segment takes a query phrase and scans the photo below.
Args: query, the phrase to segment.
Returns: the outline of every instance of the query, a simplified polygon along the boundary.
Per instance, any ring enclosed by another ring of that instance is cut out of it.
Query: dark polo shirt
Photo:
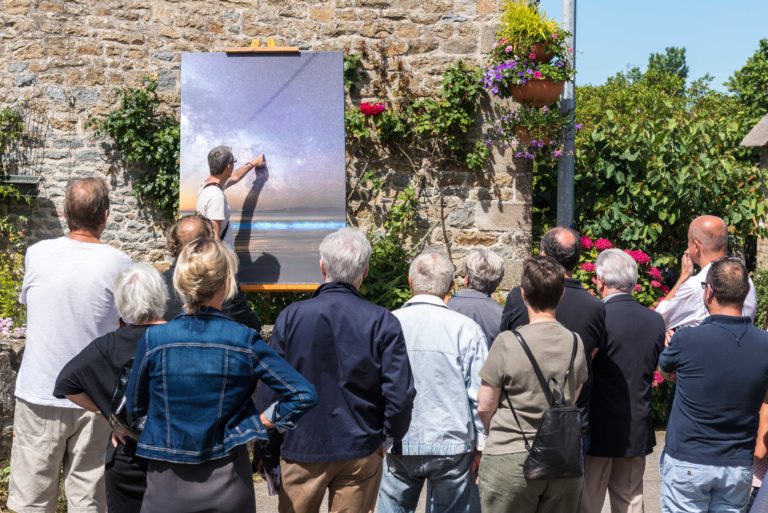
[[[692,463],[717,466],[751,466],[758,425],[758,413],[768,388],[768,333],[754,326],[749,317],[713,315],[706,318],[700,326],[684,328],[678,330],[660,356],[659,365],[664,371],[677,373],[677,387],[667,428],[665,452],[676,459]]]
[[[584,429],[588,431],[589,423],[589,400],[592,383],[592,363],[591,354],[594,349],[602,347],[605,325],[605,308],[602,302],[594,297],[586,291],[578,280],[571,278],[566,278],[563,296],[556,310],[556,318],[563,326],[579,335],[583,343],[588,366],[589,379],[583,386],[579,397],[576,403],[582,411]],[[529,323],[527,309],[522,299],[521,291],[518,287],[509,292],[502,316],[501,331],[514,329]]]
[[[655,442],[651,412],[651,383],[659,355],[664,347],[665,325],[661,315],[635,301],[631,294],[617,294],[608,297],[605,303],[605,337],[604,344],[593,359],[593,384],[590,403],[591,443],[588,453],[593,456],[613,458],[645,456],[651,452]]]
[[[502,307],[494,300],[484,293],[473,289],[465,288],[456,293],[449,301],[448,305],[451,309],[472,319],[479,324],[485,334],[488,347],[492,344],[499,332],[500,323],[502,315]]]

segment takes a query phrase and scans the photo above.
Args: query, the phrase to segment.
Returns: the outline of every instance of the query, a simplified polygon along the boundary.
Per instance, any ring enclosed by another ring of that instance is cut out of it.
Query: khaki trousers
[[[645,468],[645,457],[613,458],[596,457],[587,455],[585,464],[584,487],[582,498],[582,513],[601,513],[607,490],[609,497],[611,513],[640,513],[644,512],[643,497],[643,476]]]
[[[329,493],[328,513],[373,513],[377,498],[382,475],[384,449],[380,448],[370,455],[357,459],[319,463],[303,463],[282,460],[281,465],[282,483],[279,494],[279,513],[315,513],[319,511],[326,489]]]
[[[64,486],[70,513],[101,513],[107,510],[104,482],[104,459],[111,428],[103,417],[79,408],[69,408],[31,404],[17,398],[14,416],[14,437],[12,447],[8,507],[18,513],[51,513],[55,511],[59,488],[60,473],[63,466]]]

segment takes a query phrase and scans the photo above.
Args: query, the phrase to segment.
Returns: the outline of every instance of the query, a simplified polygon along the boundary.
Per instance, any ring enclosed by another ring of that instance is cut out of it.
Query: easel
[[[226,54],[300,54],[299,47],[294,47],[276,46],[274,39],[270,38],[265,41],[266,45],[262,47],[260,38],[253,38],[249,47],[232,47],[224,49]],[[268,292],[287,293],[291,292],[310,293],[314,292],[321,284],[246,284],[239,287],[244,292]]]

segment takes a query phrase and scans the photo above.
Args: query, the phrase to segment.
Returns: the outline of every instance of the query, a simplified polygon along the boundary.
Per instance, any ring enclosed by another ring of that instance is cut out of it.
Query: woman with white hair
[[[222,303],[234,296],[236,289],[237,258],[232,250],[219,240],[197,239],[185,245],[178,257],[173,282],[186,312],[166,324],[147,330],[138,347],[125,395],[128,414],[134,417],[147,416],[137,446],[137,455],[147,459],[147,489],[141,509],[143,513],[178,511],[189,513],[208,511],[241,513],[254,510],[255,502],[251,466],[245,444],[255,439],[267,439],[267,429],[291,430],[301,416],[318,401],[315,388],[263,341],[257,332],[221,314]],[[262,412],[258,413],[252,398],[258,381],[275,391],[279,399]]]
[[[166,287],[158,271],[148,264],[131,264],[118,274],[114,287],[115,303],[124,327],[96,339],[64,367],[57,380],[53,395],[59,398],[66,398],[87,410],[101,413],[106,419],[110,418],[113,394],[123,369],[133,357],[138,343],[149,326],[164,323],[163,317],[168,294]],[[112,513],[139,513],[146,484],[146,462],[135,456],[136,442],[129,439],[116,444],[103,440],[107,447],[105,475],[108,510]]]

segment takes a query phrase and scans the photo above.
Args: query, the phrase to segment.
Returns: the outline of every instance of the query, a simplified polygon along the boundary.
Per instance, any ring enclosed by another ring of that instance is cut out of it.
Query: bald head
[[[214,234],[213,229],[209,220],[203,216],[198,214],[192,214],[179,219],[169,230],[167,236],[167,246],[174,258],[178,256],[183,246],[192,241],[199,238],[214,238]]]
[[[701,266],[705,266],[711,261],[727,254],[728,248],[728,231],[726,223],[720,217],[709,215],[696,217],[690,224],[688,234],[689,254],[695,263]]]
[[[553,258],[569,273],[575,268],[578,263],[580,254],[580,241],[578,233],[571,229],[563,227],[555,227],[547,232],[542,238],[540,244],[540,253]]]

